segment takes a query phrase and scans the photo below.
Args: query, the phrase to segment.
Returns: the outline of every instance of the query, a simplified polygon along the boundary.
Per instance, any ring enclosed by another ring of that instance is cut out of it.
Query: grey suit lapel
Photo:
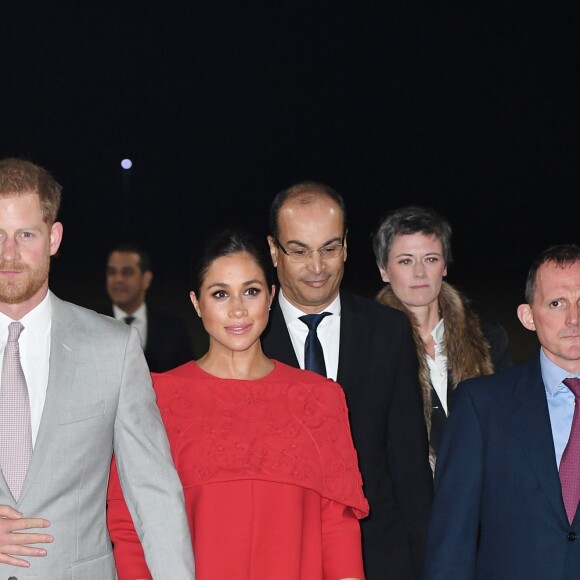
[[[70,397],[75,369],[78,355],[78,351],[75,347],[75,320],[68,306],[62,301],[51,294],[52,311],[51,338],[49,365],[49,374],[46,398],[36,442],[27,474],[19,500],[21,502],[34,481],[43,462],[50,450],[58,425],[60,415]]]
[[[538,362],[528,366],[528,371],[522,375],[515,389],[515,405],[512,415],[513,424],[520,438],[536,478],[549,500],[558,517],[567,520],[561,492],[561,486],[558,473],[550,421],[545,392],[538,360]]]

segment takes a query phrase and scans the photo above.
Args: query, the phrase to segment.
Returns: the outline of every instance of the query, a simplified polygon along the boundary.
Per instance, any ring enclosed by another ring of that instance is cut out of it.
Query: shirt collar
[[[140,321],[145,321],[147,317],[146,304],[144,301],[139,308],[131,315],[130,315],[124,311],[115,304],[113,304],[113,312],[115,319],[119,320],[123,320],[126,316],[133,316],[135,320]]]
[[[26,330],[31,334],[41,336],[50,329],[52,314],[51,292],[47,292],[45,298],[34,308],[19,320]],[[0,336],[3,336],[9,325],[13,320],[4,314],[0,313]]]
[[[545,386],[546,393],[551,396],[553,396],[558,388],[568,389],[561,382],[566,378],[572,376],[579,376],[580,373],[574,374],[563,369],[549,359],[542,348],[540,348],[540,362],[542,378]]]
[[[290,303],[284,294],[282,288],[280,288],[278,296],[280,307],[287,325],[297,320],[306,313],[300,310]],[[341,311],[340,294],[338,294],[331,304],[325,308],[320,312],[329,312],[336,316],[340,317]]]
[[[440,345],[444,340],[444,320],[442,317],[430,333],[436,345]]]

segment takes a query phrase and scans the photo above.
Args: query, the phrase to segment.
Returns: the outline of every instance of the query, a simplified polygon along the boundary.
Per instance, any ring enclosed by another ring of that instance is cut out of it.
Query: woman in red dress
[[[252,237],[241,231],[224,230],[209,240],[198,256],[190,298],[210,337],[209,350],[203,357],[168,372],[152,376],[176,467],[182,481],[192,537],[197,580],[363,580],[359,519],[368,515],[368,504],[362,493],[362,482],[350,433],[344,393],[335,382],[314,373],[290,367],[265,357],[259,339],[268,321],[268,313],[274,294],[269,259]],[[114,470],[109,491],[108,524],[114,548],[119,580],[131,580],[151,578]]]

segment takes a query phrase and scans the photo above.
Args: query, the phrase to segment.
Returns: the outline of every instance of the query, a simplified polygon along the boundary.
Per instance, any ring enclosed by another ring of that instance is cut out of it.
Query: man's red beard
[[[48,256],[45,265],[34,270],[27,265],[22,263],[0,261],[0,303],[11,304],[17,304],[25,302],[34,296],[42,287],[48,278],[50,263],[50,256]],[[19,272],[20,274],[17,279],[9,279],[1,275],[3,271],[10,272]]]

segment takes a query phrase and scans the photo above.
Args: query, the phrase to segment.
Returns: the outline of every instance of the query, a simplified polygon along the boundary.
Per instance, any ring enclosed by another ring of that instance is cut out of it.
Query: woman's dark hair
[[[274,283],[273,269],[270,257],[267,251],[266,241],[259,242],[255,236],[247,230],[235,227],[229,227],[215,232],[206,239],[195,252],[191,264],[190,288],[198,295],[205,276],[212,263],[218,258],[244,252],[252,257],[263,272],[269,287]]]

